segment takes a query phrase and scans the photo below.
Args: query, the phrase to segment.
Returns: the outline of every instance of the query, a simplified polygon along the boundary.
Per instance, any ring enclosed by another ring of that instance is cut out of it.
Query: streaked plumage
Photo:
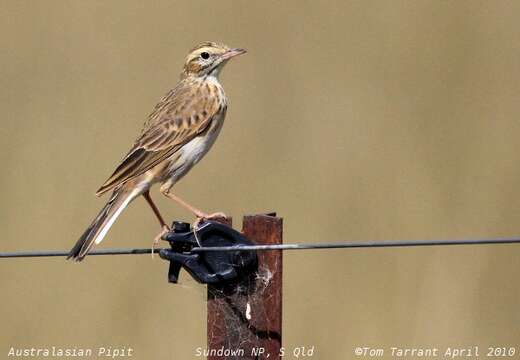
[[[105,206],[80,238],[69,254],[69,259],[82,260],[94,244],[100,243],[117,217],[130,202],[140,195],[145,195],[164,229],[166,225],[149,197],[148,191],[153,184],[161,183],[161,192],[191,210],[200,218],[211,217],[171,194],[171,187],[191,169],[210,149],[222,127],[227,107],[227,99],[223,89],[218,80],[218,75],[222,67],[230,58],[245,52],[241,49],[231,49],[224,45],[210,42],[205,42],[192,49],[187,58],[181,77],[181,81],[161,99],[147,119],[141,132],[131,149],[114,171],[97,192],[98,196],[112,190],[113,194]]]

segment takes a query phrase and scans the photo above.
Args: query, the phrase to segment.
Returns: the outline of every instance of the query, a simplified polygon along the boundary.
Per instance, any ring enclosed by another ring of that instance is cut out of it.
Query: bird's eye
[[[202,52],[200,55],[202,59],[206,59],[205,60],[209,58],[210,56],[208,52]]]

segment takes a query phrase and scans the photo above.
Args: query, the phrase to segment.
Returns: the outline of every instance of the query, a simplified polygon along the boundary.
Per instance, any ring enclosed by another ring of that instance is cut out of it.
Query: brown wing
[[[142,174],[174,154],[179,148],[204,131],[220,108],[219,93],[214,91],[208,86],[190,83],[184,84],[182,83],[166,95],[156,107],[154,111],[150,116],[140,136],[136,141],[134,146],[113,173],[95,194],[99,196],[133,178]]]

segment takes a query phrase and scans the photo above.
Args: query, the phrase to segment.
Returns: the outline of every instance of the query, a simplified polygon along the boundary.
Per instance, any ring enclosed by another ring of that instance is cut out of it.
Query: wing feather
[[[221,110],[218,98],[207,92],[212,90],[201,85],[187,84],[182,84],[169,92],[156,107],[145,124],[144,129],[132,148],[118,166],[113,173],[96,192],[98,196],[121,185],[125,182],[142,174],[161,162],[170,157],[185,144],[204,131],[217,113]]]

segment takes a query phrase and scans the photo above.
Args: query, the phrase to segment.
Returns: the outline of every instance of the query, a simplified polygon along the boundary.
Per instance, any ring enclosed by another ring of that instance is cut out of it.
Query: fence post
[[[220,288],[208,286],[207,323],[208,360],[251,359],[264,359],[275,360],[280,359],[279,353],[281,345],[282,323],[282,251],[258,251],[259,268],[258,272],[254,278],[246,284],[240,284],[240,291],[232,293],[223,292]],[[258,244],[282,244],[282,220],[275,213],[244,216],[242,233],[248,238]],[[223,223],[231,225],[231,219],[224,219]]]

